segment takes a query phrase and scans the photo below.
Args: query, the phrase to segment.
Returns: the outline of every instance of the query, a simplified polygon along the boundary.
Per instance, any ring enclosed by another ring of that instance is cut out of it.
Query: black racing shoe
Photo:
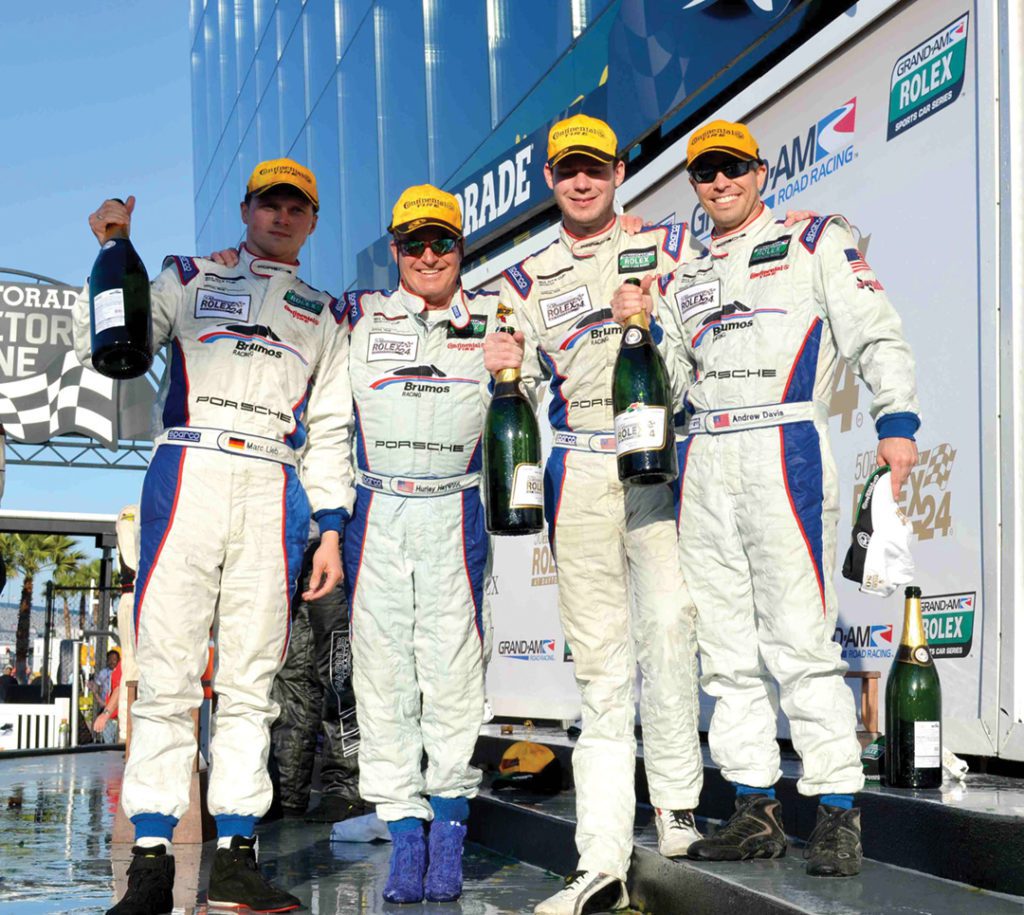
[[[307,822],[330,823],[340,822],[351,818],[363,816],[374,811],[358,797],[354,800],[335,795],[323,795],[320,801],[315,807],[304,814],[304,818]]]
[[[128,885],[124,897],[114,906],[107,911],[107,915],[165,915],[173,911],[173,887],[175,872],[174,856],[167,854],[165,845],[149,847],[136,846],[132,848],[132,860],[128,870]]]
[[[860,813],[859,807],[848,809],[819,803],[816,824],[804,853],[808,861],[805,872],[810,876],[831,877],[853,876],[860,873],[863,855],[861,840]]]
[[[787,842],[780,820],[780,803],[777,799],[761,794],[749,794],[736,797],[735,812],[713,835],[693,843],[686,852],[690,859],[710,861],[744,860],[762,858],[778,858],[785,855]]]
[[[218,848],[215,853],[209,882],[208,903],[209,907],[228,908],[247,908],[256,913],[274,913],[290,911],[302,907],[301,900],[275,886],[259,872],[256,858],[255,837],[233,836],[230,848]]]

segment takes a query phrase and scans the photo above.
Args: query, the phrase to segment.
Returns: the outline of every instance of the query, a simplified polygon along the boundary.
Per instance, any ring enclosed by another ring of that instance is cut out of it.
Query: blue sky
[[[0,83],[5,89],[0,111],[3,187],[0,202],[0,266],[36,272],[77,284],[88,274],[97,249],[86,218],[106,197],[135,194],[138,200],[131,235],[152,276],[166,253],[194,253],[194,234],[188,0],[19,0],[4,4],[4,49],[0,64]],[[138,471],[98,471],[8,466],[3,509],[116,513],[122,505],[138,499],[143,474]]]

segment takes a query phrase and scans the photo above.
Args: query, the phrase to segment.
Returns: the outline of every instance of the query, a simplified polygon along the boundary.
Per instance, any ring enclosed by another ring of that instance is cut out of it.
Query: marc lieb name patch
[[[788,256],[791,236],[786,236],[756,245],[753,249],[747,266],[753,266],[757,264],[782,260]]]

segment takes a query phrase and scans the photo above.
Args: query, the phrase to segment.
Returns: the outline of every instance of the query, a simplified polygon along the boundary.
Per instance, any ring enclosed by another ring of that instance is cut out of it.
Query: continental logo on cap
[[[714,139],[724,139],[729,138],[737,140],[743,140],[748,135],[739,129],[720,127],[710,127],[694,136],[693,140],[694,144],[703,142]]]
[[[455,212],[450,202],[436,197],[420,197],[406,201],[403,205],[403,209],[406,210],[413,208],[431,208],[448,210]]]
[[[551,138],[553,142],[558,142],[564,139],[582,139],[595,138],[601,140],[606,139],[608,135],[606,131],[599,128],[582,125],[572,125],[553,132]]]
[[[277,165],[267,168],[260,168],[256,170],[259,177],[279,177],[283,176],[300,178],[304,180],[308,180],[308,172],[289,165]]]

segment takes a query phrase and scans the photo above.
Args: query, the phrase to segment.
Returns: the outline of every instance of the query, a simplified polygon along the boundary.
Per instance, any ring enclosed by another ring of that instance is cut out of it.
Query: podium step
[[[860,798],[864,827],[865,866],[860,878],[832,880],[806,877],[801,847],[814,826],[816,800],[798,796],[795,785],[799,764],[794,758],[784,761],[784,777],[776,787],[791,845],[786,858],[767,862],[707,863],[667,860],[659,856],[642,764],[642,752],[638,751],[636,845],[630,876],[631,903],[657,915],[725,912],[755,915],[801,912],[828,913],[928,913],[934,915],[1009,913],[1024,915],[1024,795],[1016,780],[969,774],[966,785],[946,785],[942,791],[903,792],[876,786],[867,788]],[[576,865],[574,792],[525,804],[485,790],[474,803],[473,838],[481,844],[556,873],[568,873]],[[477,745],[477,762],[493,770],[509,743],[526,738],[546,744],[568,767],[573,744],[560,729],[540,729],[501,736],[496,726],[488,726]],[[707,754],[699,820],[702,830],[731,814],[735,797]]]

